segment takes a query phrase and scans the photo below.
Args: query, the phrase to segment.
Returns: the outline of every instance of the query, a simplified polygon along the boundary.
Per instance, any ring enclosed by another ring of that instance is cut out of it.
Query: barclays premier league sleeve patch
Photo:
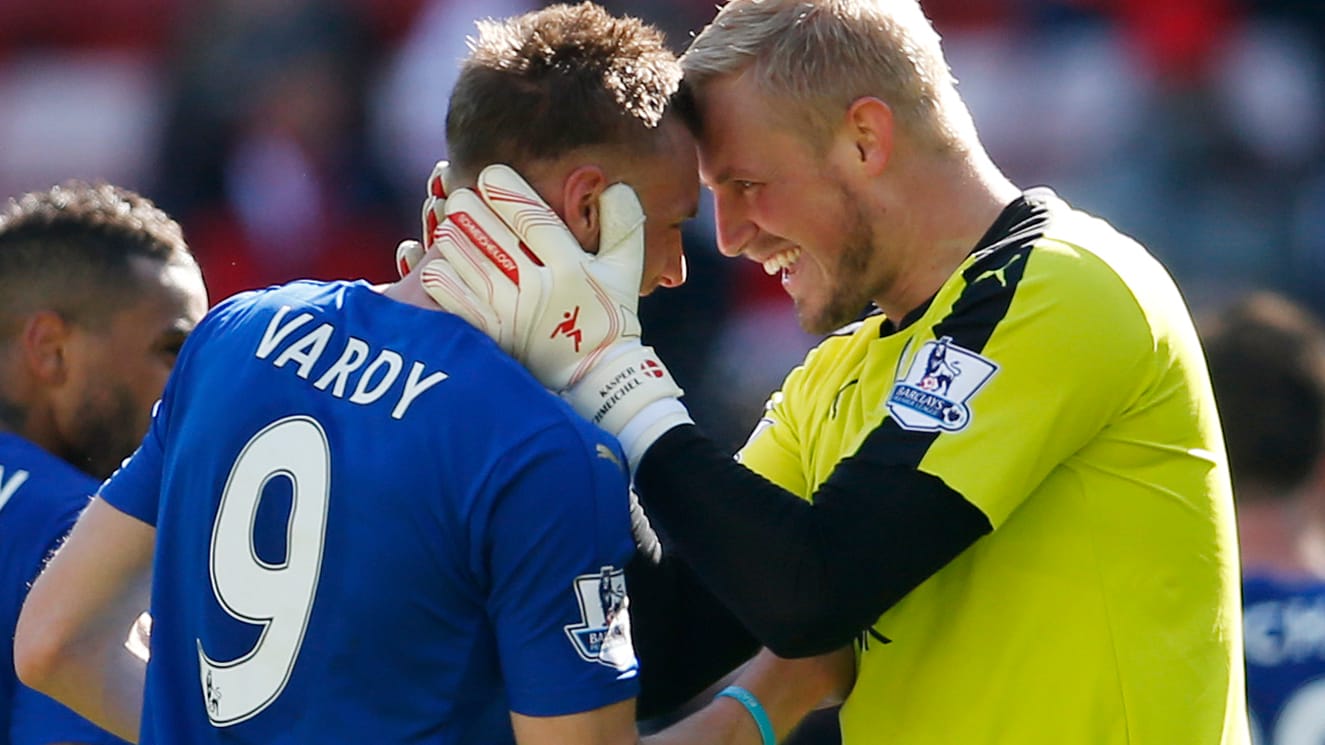
[[[638,668],[630,632],[630,622],[624,570],[605,565],[598,573],[577,576],[573,585],[581,611],[581,623],[566,626],[565,631],[579,656],[586,661],[599,663],[625,673],[632,673]]]
[[[968,401],[998,370],[998,366],[990,360],[952,343],[950,337],[945,337],[926,343],[913,358],[909,369],[903,379],[895,383],[887,402],[889,414],[904,429],[914,431],[960,431],[968,425],[971,417]]]

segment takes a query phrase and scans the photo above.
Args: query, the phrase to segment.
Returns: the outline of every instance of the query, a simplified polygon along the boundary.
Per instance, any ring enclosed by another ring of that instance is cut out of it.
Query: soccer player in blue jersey
[[[104,478],[132,451],[148,428],[152,403],[159,397],[181,344],[208,307],[201,276],[176,223],[147,200],[126,189],[72,182],[11,200],[0,209],[0,626],[11,640],[27,589]],[[0,646],[0,745],[122,742],[49,698],[17,682],[10,643]],[[123,643],[129,629],[129,621],[113,631]]]
[[[583,420],[473,326],[435,308],[416,271],[393,285],[304,281],[234,296],[215,307],[190,336],[140,449],[105,485],[29,597],[19,624],[15,659],[24,678],[125,736],[147,743],[601,743],[636,742],[634,698],[638,685],[623,567],[633,554],[624,454],[615,440]],[[656,31],[585,4],[485,24],[450,107],[455,118],[494,117],[470,139],[450,142],[460,179],[473,178],[488,146],[516,147],[585,242],[599,247],[600,258],[637,253],[646,241],[658,263],[627,278],[635,286],[676,284],[682,279],[679,224],[693,213],[698,196],[693,144],[684,126],[662,116],[681,73]],[[146,671],[106,631],[131,619],[149,583],[154,629]],[[526,141],[503,137],[512,125],[527,128],[536,115],[549,121]],[[513,83],[524,95],[492,98]]]
[[[1325,459],[1325,327],[1307,311],[1281,295],[1257,291],[1207,319],[1201,329],[1228,446],[1237,511],[1242,565],[1248,703],[1256,742],[1262,745],[1302,745],[1325,742],[1325,566],[1325,540],[1320,531],[1320,480]]]

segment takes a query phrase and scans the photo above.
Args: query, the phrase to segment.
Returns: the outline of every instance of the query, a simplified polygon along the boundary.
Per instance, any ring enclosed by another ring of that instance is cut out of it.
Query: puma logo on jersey
[[[872,638],[878,641],[882,644],[891,644],[893,640],[879,633],[875,628],[871,627],[859,632],[856,642],[859,647],[862,651],[868,651],[870,647],[870,640]]]
[[[976,284],[986,279],[991,277],[997,280],[1002,287],[1008,287],[1006,275],[1007,270],[1023,258],[1023,254],[1015,254],[1007,263],[1000,267],[986,271],[977,276],[975,280],[972,284]]]
[[[601,443],[597,443],[595,449],[596,455],[600,458],[608,460],[624,470],[624,466],[614,452],[607,446]]]
[[[836,419],[838,414],[839,403],[843,396],[849,388],[859,383],[859,379],[853,379],[844,384],[836,393],[831,403],[829,415],[831,419]]]

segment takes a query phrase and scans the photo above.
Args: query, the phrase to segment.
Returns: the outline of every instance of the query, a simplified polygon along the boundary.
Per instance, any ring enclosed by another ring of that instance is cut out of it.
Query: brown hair
[[[1242,499],[1259,494],[1288,498],[1304,481],[1325,451],[1325,328],[1303,308],[1280,296],[1259,291],[1242,299],[1202,324],[1203,341],[1229,456],[1235,495]]]
[[[490,163],[504,162],[519,170],[533,160],[554,158],[583,147],[601,146],[637,149],[652,147],[657,139],[648,135],[656,130],[679,84],[681,72],[677,56],[665,46],[663,32],[636,19],[612,16],[596,4],[586,2],[576,5],[556,5],[505,20],[482,20],[451,96],[447,119],[448,155],[456,172],[467,175]]]

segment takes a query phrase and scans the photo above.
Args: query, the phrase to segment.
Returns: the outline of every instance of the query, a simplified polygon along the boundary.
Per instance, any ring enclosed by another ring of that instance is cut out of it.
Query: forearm
[[[146,663],[125,646],[130,630],[149,603],[154,529],[96,499],[85,511],[70,536],[29,592],[16,627],[14,665],[22,682],[58,700],[82,716],[125,739],[136,741],[141,714]]]
[[[19,663],[19,671],[24,683],[62,703],[84,718],[126,740],[136,742],[138,737],[145,681],[146,661],[125,646],[134,614],[128,613],[124,624],[114,624],[118,631],[112,631],[109,620],[106,627],[84,637],[62,641],[32,642],[32,632],[22,628],[19,632],[30,651]],[[50,644],[45,649],[32,653],[38,644]]]
[[[127,650],[122,639],[107,656],[104,670],[109,671],[102,678],[85,671],[84,685],[100,686],[100,691],[90,691],[89,699],[94,703],[87,710],[78,713],[121,738],[131,742],[138,742],[145,689],[146,661]]]
[[[991,529],[983,514],[935,477],[874,458],[865,450],[841,463],[808,503],[735,462],[691,427],[677,427],[656,442],[646,454],[636,475],[636,486],[652,522],[669,545],[764,645],[789,658],[819,654],[845,645],[918,584]]]
[[[751,694],[767,716],[777,742],[783,741],[808,713],[819,707],[837,703],[847,695],[854,680],[854,652],[850,646],[835,652],[814,657],[791,660],[779,658],[766,649],[749,662],[734,683]],[[731,697],[719,696],[703,709],[669,728],[642,740],[647,745],[760,745],[763,741],[754,717],[744,704]]]

